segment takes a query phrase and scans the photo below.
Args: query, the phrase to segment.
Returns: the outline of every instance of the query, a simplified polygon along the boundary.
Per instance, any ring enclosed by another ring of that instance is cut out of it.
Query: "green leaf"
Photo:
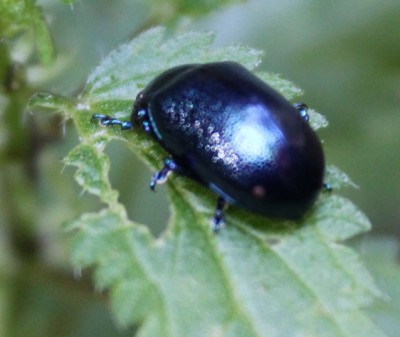
[[[35,42],[41,62],[44,64],[49,64],[54,60],[55,54],[54,46],[46,23],[40,7],[36,5],[34,0],[0,0],[0,11],[1,15],[0,26],[0,36],[11,38],[16,37],[22,33],[29,34],[35,38],[28,39]]]
[[[325,336],[374,337],[383,335],[360,309],[371,303],[380,293],[369,274],[353,251],[340,242],[370,229],[369,220],[348,200],[333,193],[322,193],[315,206],[301,222],[279,221],[254,215],[236,207],[230,207],[226,214],[228,226],[216,236],[209,227],[217,198],[209,190],[186,178],[174,176],[169,179],[168,187],[171,203],[171,217],[167,231],[158,238],[154,238],[145,225],[129,220],[108,179],[109,162],[103,152],[107,143],[113,139],[124,141],[153,169],[159,169],[166,154],[156,143],[142,132],[123,132],[118,128],[104,128],[90,120],[94,112],[128,119],[134,97],[154,76],[176,64],[225,60],[236,60],[253,70],[260,61],[261,53],[244,47],[231,47],[220,49],[212,47],[213,35],[204,33],[187,33],[164,42],[164,29],[155,28],[110,53],[89,77],[86,89],[68,112],[75,122],[82,143],[70,153],[64,162],[79,167],[76,176],[78,182],[85,190],[98,196],[107,205],[101,212],[84,214],[67,225],[67,229],[76,231],[71,251],[74,265],[80,268],[95,266],[97,287],[110,289],[114,315],[122,325],[138,325],[140,336]],[[337,188],[351,183],[346,175],[330,167],[326,175],[330,183]],[[289,96],[299,92],[293,85],[272,75],[274,87]],[[325,118],[312,114],[314,128],[326,126]],[[34,104],[40,105],[40,97]]]
[[[400,246],[398,238],[392,237],[383,237],[372,237],[367,239],[368,243],[364,245],[365,239],[362,243],[363,258],[366,262],[378,283],[385,292],[385,300],[376,302],[369,310],[375,322],[377,322],[387,334],[389,336],[397,336],[400,330],[400,322],[399,318],[400,308],[400,271],[399,258]]]
[[[68,111],[75,109],[74,102],[62,96],[43,92],[35,93],[29,100],[28,105],[28,110],[42,109],[46,109],[56,111],[62,113],[67,116],[69,116]]]
[[[109,169],[109,163],[108,159],[102,151],[95,147],[83,144],[82,144],[69,153],[68,157],[65,158],[64,162],[68,165],[77,167],[77,171],[75,174],[75,178],[79,184],[83,186],[85,190],[95,195],[101,195],[103,200],[108,203],[112,207],[117,205],[117,201],[118,193],[112,189],[107,176]]]
[[[190,0],[173,0],[168,2],[161,0],[152,0],[157,13],[164,14],[169,13],[171,17],[179,15],[186,15],[197,16],[207,14],[207,13],[227,6],[227,5],[242,2],[244,2],[244,0],[201,0],[194,1]]]
[[[61,0],[61,2],[62,2],[69,5],[73,5],[76,1],[77,0]]]

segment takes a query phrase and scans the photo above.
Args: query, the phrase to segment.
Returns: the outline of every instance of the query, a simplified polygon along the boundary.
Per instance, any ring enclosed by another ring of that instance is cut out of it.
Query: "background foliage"
[[[240,43],[267,51],[263,68],[278,73],[299,83],[306,93],[303,100],[327,114],[331,127],[321,132],[329,160],[350,173],[361,189],[346,192],[363,208],[373,221],[374,229],[370,238],[354,243],[365,263],[369,265],[379,285],[391,300],[387,302],[378,302],[370,308],[371,317],[389,336],[398,336],[399,295],[395,280],[399,279],[398,255],[399,213],[399,157],[396,151],[399,97],[398,37],[395,33],[398,22],[399,6],[394,0],[379,4],[362,1],[355,1],[323,5],[314,1],[283,1],[277,4],[254,1],[230,6],[224,1],[215,6],[186,10],[181,2],[170,2],[168,15],[161,15],[156,0],[152,5],[138,1],[115,1],[111,8],[107,2],[80,1],[70,5],[54,2],[41,2],[39,7],[29,1],[4,1],[0,1],[1,56],[0,73],[3,85],[0,97],[1,117],[0,134],[1,166],[0,259],[0,332],[5,336],[16,335],[131,335],[133,331],[116,329],[106,306],[108,295],[104,292],[94,292],[86,270],[77,281],[80,270],[72,274],[66,251],[68,236],[60,230],[60,223],[75,218],[84,211],[97,209],[98,201],[85,194],[78,199],[80,191],[72,177],[74,170],[64,169],[61,160],[77,142],[74,130],[68,125],[64,135],[59,117],[38,116],[34,119],[22,113],[31,94],[40,89],[72,97],[76,94],[93,68],[115,47],[154,23],[165,23],[171,32],[187,29],[211,29],[217,31],[217,44]],[[162,188],[155,196],[147,192],[147,181],[150,174],[120,142],[106,147],[111,159],[111,183],[120,193],[120,201],[128,207],[129,217],[149,225],[155,234],[163,230],[155,225],[165,222],[168,211]],[[54,40],[57,57],[50,67],[54,54],[50,33]],[[70,102],[61,101],[52,105],[68,107]],[[154,201],[161,212],[152,212]],[[49,34],[42,18],[49,23]],[[185,15],[195,14],[195,19]],[[133,166],[136,179],[132,178]]]

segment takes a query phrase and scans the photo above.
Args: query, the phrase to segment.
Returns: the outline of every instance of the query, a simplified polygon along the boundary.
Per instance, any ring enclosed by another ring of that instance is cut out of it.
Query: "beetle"
[[[104,126],[119,125],[124,131],[139,125],[159,143],[171,156],[164,161],[163,168],[153,176],[149,187],[154,190],[156,185],[165,182],[170,173],[177,172],[207,186],[219,196],[213,220],[213,230],[218,231],[224,224],[224,210],[227,204],[235,204],[251,212],[265,216],[293,220],[301,219],[312,206],[324,185],[325,160],[321,142],[308,123],[307,105],[303,104],[294,105],[240,64],[232,61],[201,64],[187,64],[174,67],[162,73],[149,83],[138,95],[135,101],[130,121],[124,121],[102,114],[96,114],[92,116]]]

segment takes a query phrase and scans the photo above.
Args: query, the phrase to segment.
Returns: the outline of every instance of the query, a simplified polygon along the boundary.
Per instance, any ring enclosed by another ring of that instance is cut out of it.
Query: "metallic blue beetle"
[[[120,125],[122,129],[130,129],[135,125],[140,125],[160,143],[170,154],[170,158],[166,159],[163,168],[155,174],[150,184],[151,189],[165,181],[169,173],[175,171],[187,176],[207,186],[219,195],[216,212],[213,221],[213,230],[218,231],[224,223],[224,209],[226,203],[236,204],[252,212],[270,217],[289,219],[299,219],[311,208],[323,186],[323,179],[325,168],[324,155],[320,141],[308,123],[307,106],[303,104],[293,105],[268,85],[238,63],[232,62],[218,62],[205,64],[192,64],[175,67],[159,75],[137,96],[131,117],[131,122],[123,121],[105,115],[97,114],[92,117],[99,120],[102,125]]]

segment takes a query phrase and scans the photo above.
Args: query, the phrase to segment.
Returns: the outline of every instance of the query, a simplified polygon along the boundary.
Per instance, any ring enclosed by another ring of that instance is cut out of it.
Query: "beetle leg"
[[[172,158],[166,158],[168,159],[164,160],[164,164],[163,168],[159,171],[155,173],[150,183],[150,188],[153,192],[154,191],[157,184],[161,184],[166,182],[169,175],[174,171],[180,171],[180,168]]]
[[[121,130],[125,130],[132,129],[133,127],[131,122],[127,121],[122,121],[116,118],[111,117],[111,116],[100,114],[94,114],[92,117],[92,119],[99,120],[100,124],[104,126],[107,126],[120,125],[121,129]]]
[[[142,124],[143,129],[148,133],[152,133],[152,129],[150,123],[147,121],[143,121]]]
[[[323,186],[323,190],[327,192],[332,192],[333,188],[333,186],[329,183],[324,183]]]
[[[213,220],[213,224],[212,226],[213,230],[215,233],[219,232],[221,228],[225,225],[224,214],[224,210],[225,210],[227,206],[227,202],[226,201],[223,197],[219,197],[218,199],[216,208]]]
[[[295,107],[299,112],[301,116],[304,120],[308,122],[309,120],[308,110],[308,106],[304,103],[298,103],[294,105]]]

